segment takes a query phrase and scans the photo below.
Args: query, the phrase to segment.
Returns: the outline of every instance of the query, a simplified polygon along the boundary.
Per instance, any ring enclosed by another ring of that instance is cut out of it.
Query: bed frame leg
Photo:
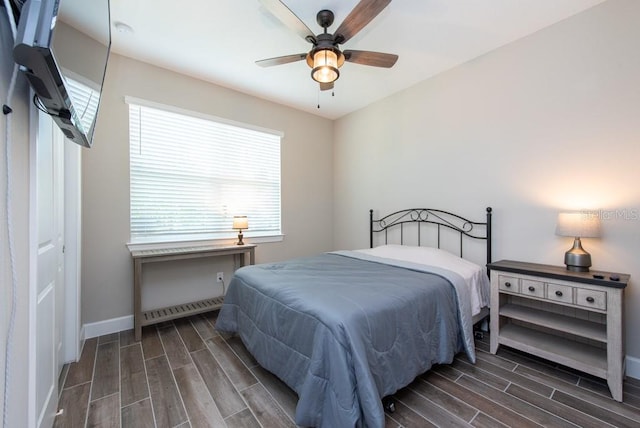
[[[488,324],[488,317],[486,317],[480,321],[473,326],[474,332],[474,337],[477,339],[483,339],[484,337],[484,333],[489,331]]]
[[[394,413],[396,409],[395,408],[395,402],[393,398],[389,396],[382,398],[383,409],[384,407],[385,412],[392,413]]]

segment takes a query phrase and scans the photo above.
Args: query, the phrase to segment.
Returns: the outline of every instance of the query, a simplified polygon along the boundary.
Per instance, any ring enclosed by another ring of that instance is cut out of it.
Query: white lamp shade
[[[234,216],[233,221],[233,229],[248,229],[248,220],[246,216]]]
[[[599,216],[583,212],[570,212],[568,213],[559,213],[558,216],[556,230],[556,235],[585,238],[597,238],[601,236],[600,220]]]

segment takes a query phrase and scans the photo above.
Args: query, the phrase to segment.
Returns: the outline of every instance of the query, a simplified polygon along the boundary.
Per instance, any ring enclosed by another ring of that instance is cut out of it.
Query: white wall
[[[93,148],[83,151],[83,220],[82,302],[83,323],[92,323],[130,315],[133,311],[133,273],[131,256],[125,245],[129,239],[129,169],[128,108],[124,101],[126,95],[283,132],[281,154],[282,176],[282,222],[285,239],[280,243],[259,244],[256,253],[257,262],[274,261],[331,250],[333,246],[332,219],[333,208],[332,167],[332,148],[333,125],[331,121],[127,58],[112,54],[109,62]],[[231,260],[219,263],[206,260],[200,263],[194,262],[153,267],[148,278],[171,279],[153,288],[143,286],[143,300],[154,305],[171,304],[202,298],[207,292],[215,295],[217,285],[213,281],[215,271],[224,271],[228,280],[231,274]]]
[[[29,210],[29,100],[26,80],[20,76],[10,106],[14,112],[6,119],[4,115],[0,118],[0,297],[0,389],[0,403],[4,402],[4,376],[6,364],[5,351],[12,299],[12,277],[16,279],[17,297],[15,325],[10,362],[10,381],[8,385],[9,410],[7,422],[7,426],[14,427],[26,426],[28,394],[27,385],[28,361],[25,357],[28,353],[28,294],[30,274],[28,266],[29,254],[29,226],[28,222]],[[2,104],[6,103],[8,90],[14,64],[12,56],[13,41],[5,9],[0,7],[0,100]],[[11,273],[8,243],[6,194],[7,188],[6,144],[10,145],[11,170],[12,220],[13,225],[12,232],[15,254],[15,277]],[[12,130],[10,142],[6,137],[6,120],[10,120]],[[0,405],[0,418],[4,415]]]
[[[583,245],[593,256],[594,269],[631,273],[633,279],[625,294],[627,354],[640,359],[640,339],[636,326],[640,325],[640,266],[637,259],[640,252],[640,77],[639,24],[640,2],[635,0],[610,0],[592,9],[426,81],[337,121],[334,128],[335,213],[334,238],[336,248],[352,248],[368,246],[366,214],[370,207],[381,213],[414,206],[444,208],[482,221],[486,205],[494,208],[494,260],[509,259],[562,265],[564,252],[570,248],[572,239],[554,236],[556,213],[561,210],[580,209],[620,210],[603,221],[603,239],[583,239]]]

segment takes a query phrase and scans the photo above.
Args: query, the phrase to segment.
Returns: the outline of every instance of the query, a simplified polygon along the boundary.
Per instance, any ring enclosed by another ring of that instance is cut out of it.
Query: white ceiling
[[[134,30],[131,34],[112,29],[112,51],[120,54],[331,119],[338,118],[437,74],[569,17],[605,0],[395,0],[360,32],[340,48],[347,49],[368,50],[399,54],[399,59],[393,68],[388,69],[345,63],[335,84],[334,97],[330,91],[320,92],[305,61],[265,68],[256,65],[255,60],[307,52],[311,45],[279,21],[257,0],[193,0],[185,2],[162,0],[111,0],[111,23],[124,22]],[[316,22],[316,13],[323,8],[335,12],[335,21],[329,32],[337,28],[359,0],[282,0],[312,30],[318,34],[322,30]]]

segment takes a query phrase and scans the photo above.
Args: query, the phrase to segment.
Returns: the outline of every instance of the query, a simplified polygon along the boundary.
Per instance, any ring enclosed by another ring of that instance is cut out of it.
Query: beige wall
[[[368,246],[364,216],[370,207],[382,212],[412,206],[442,207],[482,220],[485,206],[494,207],[494,260],[509,259],[562,265],[564,252],[571,246],[571,239],[554,236],[556,215],[559,210],[578,209],[621,210],[603,221],[603,239],[585,239],[583,245],[592,255],[595,269],[630,273],[633,279],[625,294],[627,354],[640,359],[640,342],[637,327],[640,323],[640,263],[640,167],[640,55],[638,51],[640,4],[637,0],[611,0],[585,12],[440,75],[335,122],[334,164],[335,246],[341,248]]]
[[[285,239],[278,243],[259,244],[256,255],[259,263],[313,254],[332,249],[333,190],[332,185],[332,145],[333,125],[331,121],[120,56],[112,54],[109,62],[93,148],[83,151],[83,205],[82,316],[84,324],[107,320],[132,314],[132,262],[126,244],[129,239],[129,199],[128,108],[124,101],[126,95],[284,132],[281,154],[282,162],[282,222]],[[230,276],[230,262],[209,265],[204,263],[187,266],[171,266],[150,272],[149,278],[180,277],[179,284],[163,282],[156,288],[145,287],[142,298],[154,304],[173,304],[175,299],[190,300],[211,291],[213,274],[218,270],[225,271],[227,280]]]
[[[25,357],[28,353],[28,312],[30,271],[28,262],[30,253],[29,246],[30,239],[29,230],[29,147],[29,99],[27,82],[23,76],[19,76],[11,104],[13,113],[9,116],[0,115],[0,285],[0,354],[0,402],[4,401],[5,348],[9,323],[12,297],[12,278],[9,254],[7,229],[6,182],[6,147],[8,143],[11,148],[11,164],[12,234],[14,246],[16,292],[15,324],[12,342],[10,373],[10,382],[8,386],[9,410],[7,417],[7,426],[15,427],[24,426],[27,420],[28,391],[27,387],[28,361]],[[3,8],[0,12],[0,99],[3,105],[6,101],[14,63],[11,54],[13,43],[6,12]],[[7,141],[5,132],[7,120],[11,121],[11,140]],[[0,404],[0,419],[3,411]]]

